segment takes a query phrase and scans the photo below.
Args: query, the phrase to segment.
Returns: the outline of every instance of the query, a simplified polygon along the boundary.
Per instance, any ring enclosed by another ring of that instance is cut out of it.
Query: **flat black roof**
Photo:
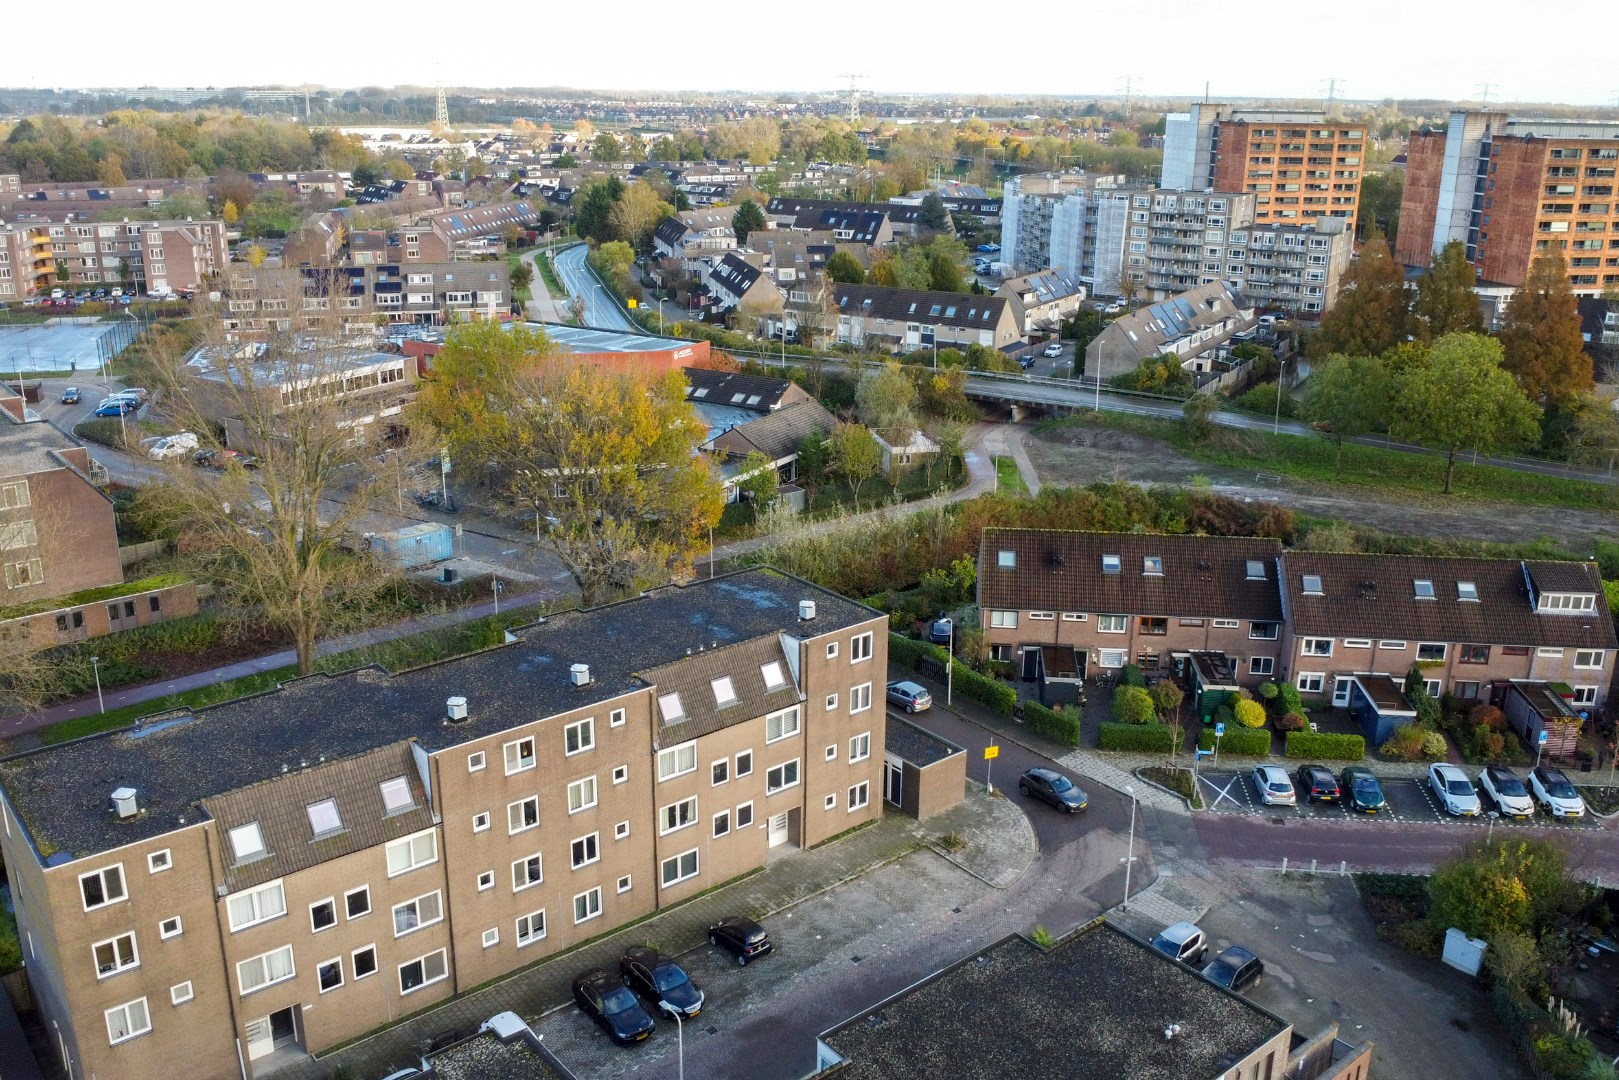
[[[927,766],[964,751],[961,747],[908,721],[891,716],[887,720],[885,731],[885,751],[919,767]]]
[[[784,632],[807,639],[882,617],[869,607],[777,570],[753,569],[684,586],[666,586],[612,605],[558,614],[516,631],[520,641],[394,675],[377,667],[297,679],[271,691],[191,712],[163,714],[132,727],[0,760],[0,784],[41,850],[77,858],[150,838],[200,820],[199,802],[295,770],[415,738],[430,753],[645,688],[638,674],[693,652]],[[121,785],[136,788],[142,813],[122,822],[109,812],[110,793]],[[469,719],[452,726],[444,721],[449,696],[468,698]],[[592,680],[586,688],[569,685],[570,666],[588,662]],[[814,622],[800,622],[797,605],[806,598],[818,604]]]
[[[1289,1027],[1287,1022],[1201,977],[1121,930],[1098,919],[1044,952],[1020,935],[1008,937],[822,1035],[820,1039],[845,1061],[832,1072],[840,1080],[1048,1080],[1213,1080]],[[1171,1038],[1164,1033],[1179,1024]]]

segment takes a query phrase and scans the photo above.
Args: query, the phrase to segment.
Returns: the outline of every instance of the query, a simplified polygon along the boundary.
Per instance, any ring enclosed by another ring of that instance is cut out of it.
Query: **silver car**
[[[931,696],[927,689],[914,682],[908,681],[898,681],[887,684],[887,699],[889,703],[900,707],[910,714],[926,710],[932,705]]]
[[[1283,768],[1273,765],[1258,765],[1252,769],[1252,780],[1263,806],[1278,805],[1293,806],[1297,804],[1297,796],[1288,774]]]
[[[1430,768],[1428,776],[1430,787],[1443,809],[1452,816],[1478,816],[1481,811],[1481,804],[1471,781],[1459,767],[1445,763],[1435,763]]]

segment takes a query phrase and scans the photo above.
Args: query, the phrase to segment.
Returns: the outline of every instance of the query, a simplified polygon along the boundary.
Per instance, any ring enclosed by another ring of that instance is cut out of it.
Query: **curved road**
[[[582,322],[589,327],[616,331],[641,332],[629,319],[590,271],[585,262],[588,246],[582,243],[557,252],[553,264],[559,278],[570,294],[584,299],[585,307]]]

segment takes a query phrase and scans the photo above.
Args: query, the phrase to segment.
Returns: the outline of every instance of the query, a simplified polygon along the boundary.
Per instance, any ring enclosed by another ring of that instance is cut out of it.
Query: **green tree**
[[[579,166],[578,158],[572,153],[563,153],[556,158],[553,162],[554,166],[559,169],[577,169]]]
[[[955,292],[965,292],[966,288],[960,266],[942,251],[936,251],[929,254],[928,265],[929,275],[928,288],[936,291]]]
[[[1135,686],[1124,685],[1116,688],[1113,692],[1111,708],[1113,717],[1117,722],[1132,724],[1148,724],[1154,721],[1157,714],[1154,699],[1146,689]]]
[[[624,194],[625,186],[616,176],[604,178],[592,177],[580,182],[571,202],[575,216],[575,229],[579,236],[602,242],[614,239],[609,219],[613,209],[619,198]]]
[[[869,427],[886,435],[906,439],[916,426],[917,386],[911,374],[896,361],[890,360],[880,368],[867,370],[862,374],[855,393],[856,413],[860,420]]]
[[[663,219],[673,214],[673,207],[659,198],[655,188],[645,183],[634,183],[627,186],[608,213],[608,228],[615,238],[628,244],[639,253],[650,252],[653,232]]]
[[[1580,319],[1562,255],[1546,254],[1535,259],[1524,286],[1515,293],[1506,310],[1501,338],[1505,365],[1525,394],[1534,401],[1560,405],[1591,389],[1593,378],[1592,360],[1584,350]]]
[[[881,448],[868,428],[858,424],[839,423],[827,437],[829,468],[851,485],[855,511],[859,510],[859,495],[863,484],[877,474],[881,467]]]
[[[1403,192],[1403,169],[1390,169],[1383,172],[1364,172],[1361,181],[1360,201],[1356,224],[1357,238],[1364,243],[1381,230],[1391,245],[1397,241]]]
[[[1605,469],[1611,476],[1619,453],[1619,412],[1615,411],[1612,402],[1587,394],[1573,405],[1574,419],[1570,433],[1568,455],[1572,464]]]
[[[779,474],[773,462],[762,452],[755,450],[749,452],[738,469],[740,491],[751,504],[755,521],[773,505],[779,493]]]
[[[614,163],[621,161],[623,157],[623,147],[620,141],[612,134],[604,131],[596,136],[591,145],[591,158],[597,162]]]
[[[1494,339],[1472,334],[1449,334],[1434,341],[1425,363],[1408,371],[1397,384],[1391,429],[1397,436],[1440,448],[1447,454],[1443,493],[1450,494],[1457,452],[1470,448],[1485,453],[1532,442],[1538,434],[1539,412],[1502,365],[1502,347]]]
[[[749,235],[766,227],[766,218],[758,203],[750,199],[744,199],[738,206],[732,218],[732,227],[739,245],[744,245]]]
[[[1434,258],[1432,266],[1419,277],[1413,315],[1414,330],[1425,340],[1431,340],[1449,333],[1477,333],[1483,330],[1482,314],[1474,287],[1476,275],[1466,256],[1465,246],[1460,241],[1452,241]]]
[[[1504,933],[1517,930],[1527,922],[1529,899],[1523,883],[1485,860],[1463,859],[1441,867],[1429,880],[1430,920],[1437,929],[1458,928],[1471,937],[1492,940]]]
[[[1163,723],[1172,723],[1176,721],[1178,713],[1184,699],[1184,693],[1174,681],[1167,679],[1158,679],[1150,691],[1158,717]]]
[[[922,198],[918,221],[922,227],[938,230],[948,229],[951,224],[951,216],[941,195],[936,192],[930,192]]]
[[[527,261],[519,260],[510,270],[510,282],[514,292],[528,289],[532,283],[534,274],[533,269],[533,264]]]
[[[895,271],[895,261],[892,257],[884,255],[874,260],[866,276],[866,283],[871,285],[891,288],[898,287]]]
[[[829,441],[825,433],[813,432],[802,439],[798,447],[798,465],[800,478],[813,492],[825,480],[831,464]]]
[[[1210,394],[1193,394],[1183,405],[1182,414],[1188,437],[1194,442],[1199,443],[1206,442],[1213,436],[1215,428],[1214,415],[1219,411],[1220,403],[1216,395]]]
[[[1394,394],[1394,385],[1380,356],[1333,356],[1317,363],[1306,385],[1303,400],[1303,414],[1313,425],[1329,434],[1335,445],[1335,475],[1341,475],[1341,457],[1345,441],[1370,433],[1386,422]]]
[[[825,266],[825,274],[835,282],[847,284],[864,284],[866,279],[866,271],[854,256],[845,251],[835,251],[829,258]]]
[[[1238,699],[1233,706],[1233,711],[1237,722],[1244,727],[1256,729],[1263,727],[1266,721],[1266,716],[1264,708],[1258,701],[1247,699]]]
[[[1337,300],[1310,341],[1309,349],[1311,357],[1335,354],[1356,355],[1379,355],[1405,340],[1409,332],[1409,302],[1402,269],[1395,263],[1386,241],[1375,234],[1346,274]]]
[[[240,213],[235,203],[227,198],[224,203],[221,213],[222,219],[227,226],[233,226],[240,220]]]

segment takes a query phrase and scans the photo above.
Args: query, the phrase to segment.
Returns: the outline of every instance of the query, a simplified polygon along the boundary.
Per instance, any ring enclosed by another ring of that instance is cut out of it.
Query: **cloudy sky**
[[[404,0],[383,4],[225,5],[176,0],[158,5],[75,0],[70,26],[59,6],[17,0],[0,19],[9,41],[0,84],[42,86],[232,86],[261,84],[523,86],[708,91],[835,90],[855,71],[877,92],[1116,95],[1129,77],[1138,96],[1186,96],[1241,97],[1320,98],[1335,76],[1341,97],[1479,99],[1490,82],[1489,100],[1614,105],[1619,96],[1619,70],[1606,63],[1601,40],[1613,30],[1613,0],[1363,0],[1357,3],[1298,0],[1282,8],[1167,0],[1137,6],[1084,0],[1016,6],[952,0],[902,5],[891,0],[824,0],[803,6],[763,2],[706,9],[657,0],[547,4],[521,1],[464,5]],[[1559,40],[1556,48],[1523,48],[1535,34]],[[1593,55],[1579,63],[1582,26]],[[1275,21],[1244,18],[1268,10]]]

